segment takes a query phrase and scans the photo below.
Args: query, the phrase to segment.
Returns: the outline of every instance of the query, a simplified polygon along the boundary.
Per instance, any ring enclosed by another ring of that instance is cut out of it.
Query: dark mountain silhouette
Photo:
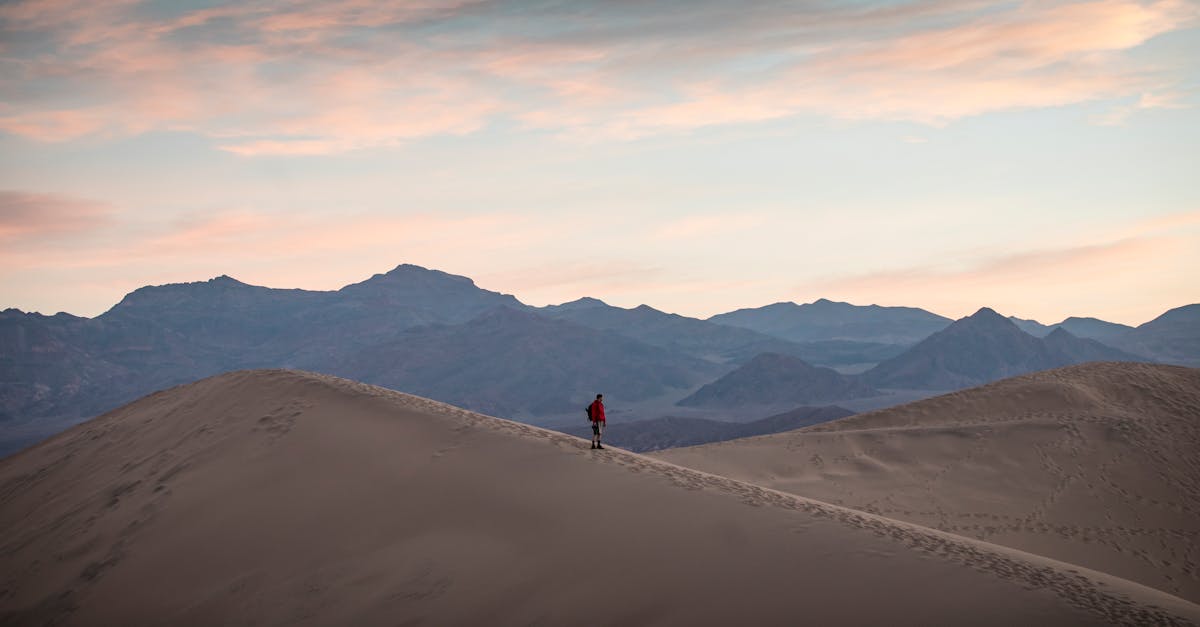
[[[385,274],[378,274],[365,281],[343,287],[337,293],[337,306],[333,308],[341,322],[369,321],[391,329],[403,328],[436,323],[461,323],[472,319],[484,312],[501,306],[517,309],[528,308],[513,296],[479,288],[471,279],[409,264],[403,264]]]
[[[1027,333],[1036,337],[1045,337],[1054,329],[1054,325],[1045,325],[1035,320],[1029,319],[1023,319],[1013,316],[1008,316],[1008,319],[1014,323],[1018,328]]]
[[[712,322],[746,328],[796,342],[803,342],[835,339],[892,344],[912,344],[949,325],[951,320],[921,309],[906,307],[858,306],[846,303],[821,299],[812,303],[800,305],[789,302],[783,302],[752,309],[742,309],[708,318]]]
[[[1122,349],[1163,362],[1200,368],[1200,304],[1192,304],[1169,310],[1158,317],[1137,327],[1113,340],[1114,344]]]
[[[275,289],[249,285],[225,276],[206,281],[139,288],[96,319],[28,314],[12,309],[0,314],[0,416],[9,440],[20,429],[22,442],[29,437],[31,421],[60,428],[154,391],[230,370],[265,367],[303,367],[322,372],[352,373],[360,379],[415,386],[412,390],[473,407],[524,415],[566,404],[563,394],[578,392],[585,401],[599,384],[640,398],[709,381],[729,368],[564,321],[540,320],[514,297],[478,288],[470,279],[404,264],[392,271],[332,292]],[[416,374],[418,362],[438,366],[423,379]],[[504,307],[508,314],[481,315]],[[536,400],[530,390],[544,385]]]
[[[586,298],[560,305],[541,308],[539,312],[552,317],[571,321],[592,328],[611,331],[647,343],[715,362],[742,362],[765,351],[799,356],[811,353],[827,354],[831,351],[809,350],[805,346],[743,328],[729,326],[660,311],[647,305],[629,309],[612,306],[596,299]]]
[[[238,368],[302,367],[397,386],[469,407],[510,416],[566,411],[601,388],[630,400],[667,395],[709,381],[764,352],[790,355],[816,365],[853,366],[855,370],[891,358],[903,349],[890,342],[917,336],[945,319],[915,308],[857,307],[823,300],[803,307],[788,303],[698,320],[641,307],[630,309],[611,307],[593,298],[540,309],[524,306],[514,296],[478,288],[471,279],[407,264],[335,291],[261,288],[223,275],[207,281],[142,287],[94,319],[61,314],[49,316],[12,309],[0,312],[0,450],[10,442],[27,443],[148,393]],[[1119,337],[1122,349],[1175,362],[1200,365],[1195,307],[1174,310]],[[928,366],[888,366],[897,372],[880,379],[894,385],[907,382],[966,385],[997,370],[969,351],[955,358],[941,356],[932,376]],[[754,397],[752,384],[744,397],[755,404],[779,400],[794,404],[841,401],[828,393],[847,383],[826,373],[813,374],[811,398]],[[1057,364],[1069,353],[1071,358],[1128,358],[1077,344],[1078,337],[1056,343]],[[717,323],[725,319],[761,324],[811,339],[799,343],[760,331]],[[1118,331],[1104,322],[1070,318],[1063,322]],[[1011,367],[1020,370],[1047,360],[1026,360]],[[961,359],[965,366],[946,367],[945,359]],[[862,338],[885,338],[871,344]]]
[[[610,421],[604,437],[606,443],[637,452],[698,445],[760,435],[772,434],[801,428],[853,415],[852,411],[836,406],[810,407],[806,406],[758,420],[742,423],[729,422],[693,417],[666,417],[630,422]],[[582,421],[578,426],[558,427],[560,431],[584,438],[591,438],[591,427]]]
[[[1058,323],[1046,325],[1034,320],[1030,320],[1009,316],[1008,319],[1018,326],[1021,330],[1036,337],[1046,337],[1057,328],[1063,328],[1076,337],[1096,340],[1105,343],[1114,343],[1125,334],[1134,328],[1129,326],[1110,322],[1091,317],[1069,317]]]
[[[82,329],[90,320],[61,313],[51,316],[8,309],[0,313],[0,424],[10,424],[28,416],[53,415],[68,413],[96,413],[112,407],[109,391],[128,383],[132,375],[128,369],[105,361],[89,353],[81,341]]]
[[[1145,359],[1133,354],[1112,347],[1092,339],[1078,337],[1061,327],[1057,327],[1042,340],[1049,351],[1053,359],[1064,363],[1060,365],[1071,365],[1093,361],[1145,361]]]
[[[758,405],[789,404],[817,404],[876,395],[876,391],[856,377],[843,375],[829,368],[816,367],[794,357],[764,352],[746,364],[705,386],[677,403],[681,406],[715,408],[728,408]]]
[[[324,364],[331,373],[436,399],[494,415],[519,417],[577,410],[584,417],[583,406],[598,392],[607,392],[629,402],[690,388],[726,370],[717,365],[609,332],[601,331],[563,320],[549,319],[533,313],[501,306],[461,325],[440,325],[410,329],[394,339]]]
[[[905,347],[890,344],[834,340],[806,342],[793,342],[748,329],[666,313],[645,305],[630,309],[615,307],[593,298],[583,298],[572,302],[540,308],[539,312],[552,317],[570,320],[589,327],[612,331],[648,343],[713,361],[743,364],[758,355],[767,352],[789,355],[813,364],[832,367],[876,363],[899,354]]]
[[[1102,343],[1113,345],[1123,336],[1134,329],[1127,325],[1109,322],[1092,317],[1068,317],[1055,326],[1065,329],[1076,337],[1096,340]]]
[[[264,366],[282,361],[298,351],[315,349],[313,340],[348,342],[346,349],[371,344],[402,330],[436,322],[461,323],[498,306],[524,307],[512,296],[480,289],[468,278],[406,264],[334,292],[266,288],[246,284],[226,276],[200,282],[144,287],[134,291],[86,327],[83,338],[89,351],[107,360],[131,366],[144,366],[147,360],[159,361],[158,368],[183,370],[179,383],[229,369]]]
[[[597,307],[613,307],[599,299],[588,297],[583,297],[576,300],[556,305],[550,305],[539,308],[542,313],[556,314],[577,309],[585,309]]]
[[[1091,340],[1078,338],[1059,328],[1045,338],[1037,338],[1023,331],[1014,323],[989,308],[983,308],[971,316],[961,319],[896,357],[883,362],[863,375],[866,380],[876,387],[939,390],[951,390],[974,386],[1018,374],[1096,360],[1138,360],[1134,356]]]

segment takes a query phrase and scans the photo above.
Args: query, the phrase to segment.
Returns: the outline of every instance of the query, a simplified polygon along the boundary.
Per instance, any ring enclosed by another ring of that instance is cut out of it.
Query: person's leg
[[[598,449],[602,449],[602,438],[606,423],[605,421],[600,421],[596,423],[597,427],[596,432],[596,446]]]
[[[599,443],[599,437],[600,431],[598,422],[592,421],[592,428],[593,432],[591,444],[593,449],[597,447]]]

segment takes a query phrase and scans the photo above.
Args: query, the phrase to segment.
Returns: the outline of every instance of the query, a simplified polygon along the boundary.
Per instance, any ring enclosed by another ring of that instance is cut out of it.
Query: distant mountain
[[[1143,324],[1113,340],[1115,345],[1122,349],[1168,363],[1196,367],[1200,367],[1200,304],[1192,304],[1169,310],[1155,319]]]
[[[470,278],[403,263],[388,273],[375,275],[362,282],[345,286],[337,291],[336,306],[330,309],[342,323],[370,321],[394,329],[437,323],[461,323],[472,319],[484,312],[500,307],[519,309],[529,308],[513,296],[479,288]]]
[[[11,426],[36,419],[52,422],[86,418],[153,391],[230,370],[245,368],[305,365],[319,371],[352,358],[358,351],[393,340],[409,329],[434,323],[460,324],[498,307],[527,308],[512,296],[477,288],[470,279],[406,264],[333,292],[275,289],[249,285],[226,276],[198,282],[143,287],[132,292],[104,314],[91,319],[65,315],[47,316],[10,309],[0,315],[0,416]],[[712,377],[711,368],[696,377]]]
[[[303,369],[319,366],[327,372],[440,400],[490,414],[511,417],[565,413],[575,410],[583,417],[583,407],[599,392],[631,402],[690,388],[727,370],[720,366],[609,332],[502,306],[463,324],[411,328],[391,340],[331,359],[311,358],[312,363],[298,363]]]
[[[1059,328],[1043,339],[1035,337],[1023,331],[1013,322],[988,308],[983,308],[971,316],[959,320],[898,356],[883,362],[863,375],[866,380],[876,387],[939,390],[953,390],[982,384],[1010,376],[1089,361],[1106,360],[1114,361],[1137,360],[1135,356],[1090,340],[1080,339]]]
[[[539,308],[539,311],[545,314],[555,315],[573,310],[580,309],[613,307],[602,300],[590,297],[583,297],[576,300],[556,305],[549,305]]]
[[[701,418],[679,417],[666,417],[630,422],[612,422],[605,433],[605,442],[626,449],[639,452],[698,445],[793,430],[842,418],[854,414],[849,410],[835,406],[802,407],[783,413],[747,423],[726,422]],[[582,421],[578,426],[557,428],[561,431],[584,438],[591,438],[591,427]]]
[[[10,426],[28,417],[68,415],[89,415],[111,408],[126,399],[118,390],[130,384],[135,375],[127,368],[107,361],[90,353],[81,341],[82,329],[90,320],[62,313],[50,316],[8,309],[0,313],[0,426]]]
[[[753,309],[743,309],[710,317],[709,321],[749,329],[795,342],[806,342],[826,340],[846,340],[892,344],[912,344],[949,325],[951,320],[921,309],[906,307],[858,306],[846,303],[821,299],[812,303],[799,305],[787,301]]]
[[[122,363],[124,355],[140,365],[153,354],[165,355],[170,363],[192,369],[203,365],[214,371],[268,365],[312,345],[313,339],[368,344],[408,328],[435,323],[462,323],[488,310],[502,306],[524,308],[513,296],[480,289],[468,278],[403,263],[391,271],[332,292],[269,288],[249,285],[226,276],[200,282],[144,287],[134,291],[97,319],[87,335],[90,350]],[[195,377],[190,371],[186,381]]]
[[[1061,327],[1057,327],[1042,340],[1052,359],[1061,363],[1051,367],[1059,367],[1063,365],[1071,365],[1093,361],[1146,361],[1142,357],[1117,349],[1092,339],[1078,337]]]
[[[0,442],[27,442],[157,390],[235,369],[296,367],[351,376],[509,417],[555,415],[602,390],[631,399],[667,396],[711,381],[741,364],[749,368],[761,353],[773,353],[815,364],[859,372],[875,363],[901,359],[906,345],[947,324],[946,319],[918,309],[851,305],[822,300],[808,305],[782,304],[698,320],[645,307],[622,309],[588,298],[547,308],[530,308],[510,295],[479,288],[470,278],[406,264],[332,292],[252,286],[225,275],[204,281],[139,288],[98,317],[48,316],[11,309],[0,312]],[[1133,331],[1092,319],[1067,319],[1062,327],[1112,333],[1123,350],[1179,363],[1200,365],[1194,310],[1200,305],[1171,311]],[[716,402],[801,404],[835,402],[840,394],[860,394],[865,384],[793,367],[803,381],[788,392],[770,390],[771,373],[759,372],[760,381],[745,380],[744,391],[708,389]],[[1052,343],[1060,359],[1121,358],[1070,337]],[[909,380],[956,386],[979,378],[940,364],[940,374],[913,374]],[[894,373],[881,379],[897,385],[905,377]]]
[[[555,318],[567,320],[596,329],[611,331],[646,343],[719,363],[744,361],[764,352],[773,352],[798,356],[820,351],[811,350],[799,344],[743,328],[735,327],[664,312],[645,305],[630,309],[615,307],[593,298],[584,298],[573,302],[539,309],[539,313]]]
[[[789,404],[816,404],[872,396],[878,393],[856,377],[843,375],[831,369],[813,366],[799,359],[784,355],[766,353],[756,357],[743,366],[704,386],[693,394],[679,401],[677,405],[690,407],[727,408],[758,405]]]
[[[793,342],[745,328],[733,326],[666,313],[645,305],[630,309],[615,307],[594,298],[582,298],[572,302],[539,308],[539,313],[599,329],[610,330],[641,341],[713,361],[743,364],[758,355],[767,352],[789,355],[813,364],[832,367],[872,365],[903,352],[905,346],[881,343],[844,340],[830,340],[807,342]]]
[[[1066,330],[1077,337],[1096,340],[1102,343],[1113,345],[1123,336],[1135,328],[1126,325],[1110,322],[1091,317],[1070,317],[1055,325]]]
[[[1008,316],[1008,319],[1015,324],[1018,328],[1027,333],[1036,337],[1045,337],[1054,329],[1054,325],[1045,325],[1035,320],[1018,318],[1014,316]]]
[[[1034,320],[1021,319],[1010,315],[1008,319],[1018,326],[1021,330],[1036,337],[1047,337],[1055,328],[1063,328],[1076,337],[1096,340],[1105,343],[1113,343],[1134,327],[1110,322],[1091,317],[1069,317],[1058,323],[1046,325]]]

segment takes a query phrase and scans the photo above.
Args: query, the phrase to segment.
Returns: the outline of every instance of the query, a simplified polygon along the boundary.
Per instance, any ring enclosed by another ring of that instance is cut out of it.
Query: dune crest
[[[1200,370],[1173,366],[1113,362],[1086,364],[1020,376],[976,388],[788,432],[654,454],[666,460],[796,494],[1043,555],[1143,583],[1198,603],[1200,596],[1200,457]]]
[[[685,468],[620,450],[592,452],[577,438],[342,379],[293,371],[242,371],[156,393],[0,462],[0,621],[19,624],[533,624],[797,624],[1100,624],[1122,622],[1181,624],[1200,621],[1200,607],[1163,592],[1087,569]]]

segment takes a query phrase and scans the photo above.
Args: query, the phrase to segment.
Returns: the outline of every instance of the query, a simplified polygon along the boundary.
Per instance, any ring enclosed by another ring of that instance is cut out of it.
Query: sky
[[[1077,314],[1137,325],[1200,295],[1200,1],[954,1],[448,0],[378,1],[12,0],[0,3],[0,308],[96,316],[142,285],[204,280],[224,273],[250,284],[332,290],[407,262],[471,277],[479,285],[539,306],[593,296],[626,308],[641,304],[696,317],[781,301],[829,300],[920,307],[955,318],[984,307],[1049,324]]]

